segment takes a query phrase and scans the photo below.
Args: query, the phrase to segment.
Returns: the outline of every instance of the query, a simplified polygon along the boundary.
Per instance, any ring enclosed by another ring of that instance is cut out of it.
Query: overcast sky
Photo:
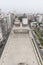
[[[43,0],[0,0],[0,8],[5,11],[12,10],[14,10],[18,12],[27,12],[32,13],[36,12],[37,13],[38,12],[43,13]]]

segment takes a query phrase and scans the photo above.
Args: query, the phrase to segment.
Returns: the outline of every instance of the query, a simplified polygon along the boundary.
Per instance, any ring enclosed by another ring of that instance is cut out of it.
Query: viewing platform
[[[29,32],[27,32],[29,33],[16,33],[14,32],[16,29],[14,25],[13,27],[10,34],[7,42],[3,52],[2,56],[0,60],[0,65],[18,65],[19,63],[23,64],[22,63],[30,65],[39,65],[36,57],[34,51],[32,44],[32,42],[30,38]],[[28,26],[27,29],[25,27],[26,31],[28,30],[29,31],[29,28]],[[18,29],[20,29],[19,27]],[[23,29],[24,29],[24,28],[23,27]]]

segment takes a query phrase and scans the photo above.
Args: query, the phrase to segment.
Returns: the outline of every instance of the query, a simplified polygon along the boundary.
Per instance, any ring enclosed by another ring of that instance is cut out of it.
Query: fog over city
[[[26,12],[25,13],[27,12],[32,13],[43,13],[43,0],[0,0],[0,9],[2,9],[4,11],[15,10],[17,12],[22,13]]]

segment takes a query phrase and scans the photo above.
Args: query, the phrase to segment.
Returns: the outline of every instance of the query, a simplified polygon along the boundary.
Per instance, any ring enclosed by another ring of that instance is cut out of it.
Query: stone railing
[[[37,45],[33,36],[32,31],[30,31],[30,37],[32,41],[34,47],[34,51],[37,58],[38,62],[39,65],[43,65],[43,60],[42,59],[39,51]],[[35,53],[35,51],[36,51],[36,52]]]

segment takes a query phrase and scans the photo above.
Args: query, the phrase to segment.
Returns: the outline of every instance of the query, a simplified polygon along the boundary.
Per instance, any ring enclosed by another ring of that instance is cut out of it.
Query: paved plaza
[[[32,42],[30,38],[28,33],[17,33],[17,34],[13,32],[13,29],[15,28],[13,28],[10,34],[7,42],[4,50],[2,56],[0,60],[0,65],[18,65],[18,63],[25,63],[29,65],[38,65],[38,61],[37,60],[33,49]]]

